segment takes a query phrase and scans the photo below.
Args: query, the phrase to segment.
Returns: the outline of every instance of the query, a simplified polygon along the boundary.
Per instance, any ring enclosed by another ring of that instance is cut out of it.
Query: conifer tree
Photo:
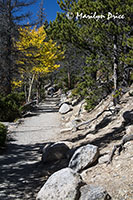
[[[74,23],[66,18],[66,14],[71,4],[71,1],[65,1],[65,5],[62,0],[62,2],[61,4],[58,2],[65,13],[57,13],[56,19],[52,22],[51,22],[46,30],[48,37],[51,38],[59,43],[62,47],[65,53],[65,59],[61,63],[61,67],[59,75],[59,80],[61,80],[63,87],[67,88],[68,89],[72,89],[77,81],[79,75],[82,70],[82,66],[84,66],[84,52],[82,51],[81,50],[80,46],[76,45],[72,41],[72,37],[74,40],[75,36],[73,29]],[[58,73],[57,76],[58,78]]]
[[[62,38],[63,41],[72,42],[75,46],[79,46],[82,50],[88,56],[87,60],[90,60],[90,62],[87,61],[87,68],[85,68],[86,72],[90,73],[91,79],[89,77],[88,82],[92,79],[96,86],[101,87],[100,85],[106,85],[108,86],[111,81],[114,89],[113,100],[115,106],[118,103],[119,89],[121,85],[123,74],[128,71],[124,72],[124,68],[126,61],[125,56],[122,56],[122,54],[129,54],[129,49],[127,46],[127,40],[131,35],[131,22],[132,4],[132,0],[125,1],[119,0],[115,1],[111,0],[107,1],[99,0],[94,1],[90,0],[88,1],[84,0],[74,1],[76,0],[64,1],[60,0],[59,3],[60,7],[64,10],[64,13],[57,16],[57,18],[51,25],[51,30],[53,30],[53,34],[56,34],[56,30],[58,37]],[[69,18],[64,16],[67,16],[69,13]],[[131,67],[132,67],[128,65],[126,68]],[[92,58],[93,62],[89,59]],[[100,54],[100,57],[96,56]],[[100,81],[99,74],[101,78]],[[89,88],[86,89],[89,90]]]
[[[97,48],[96,54],[100,53],[102,57],[101,58],[105,57],[106,61],[106,62],[110,61],[110,67],[113,68],[112,73],[113,80],[114,84],[114,90],[113,101],[115,106],[118,102],[118,94],[119,88],[121,85],[120,81],[121,73],[122,71],[124,74],[124,61],[122,64],[121,60],[121,56],[123,52],[124,54],[124,48],[127,52],[127,38],[129,38],[131,33],[131,12],[132,14],[131,8],[132,4],[131,0],[126,1],[126,2],[119,0],[115,1],[115,2],[111,0],[107,1],[81,1],[79,0],[77,5],[73,8],[73,12],[77,12],[86,14],[87,15],[92,15],[91,13],[102,16],[104,17],[99,19],[100,20],[94,19],[79,19],[79,23],[81,27],[80,31],[81,35],[80,33],[81,40],[84,38],[88,39],[89,42],[93,48]]]
[[[0,90],[2,94],[3,93],[7,94],[11,93],[11,83],[14,75],[15,77],[18,70],[17,71],[17,66],[15,62],[16,58],[16,49],[14,49],[13,43],[18,37],[18,29],[19,27],[24,25],[25,23],[25,19],[29,17],[30,13],[28,12],[19,14],[19,11],[24,8],[34,3],[36,1],[32,0],[27,0],[29,1],[24,0],[20,1],[21,0],[0,0],[0,59],[1,68],[0,71],[0,77],[1,83],[0,81],[1,86]]]

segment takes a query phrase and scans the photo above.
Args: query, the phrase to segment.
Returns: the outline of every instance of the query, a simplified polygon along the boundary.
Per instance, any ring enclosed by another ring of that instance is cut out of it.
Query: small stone
[[[72,130],[72,128],[66,128],[61,130],[60,129],[60,133],[63,133],[68,132]]]
[[[109,155],[103,155],[105,156],[101,156],[98,161],[100,165],[101,164],[106,163],[109,161]]]
[[[119,164],[115,166],[117,167],[115,168],[120,168],[120,164]]]

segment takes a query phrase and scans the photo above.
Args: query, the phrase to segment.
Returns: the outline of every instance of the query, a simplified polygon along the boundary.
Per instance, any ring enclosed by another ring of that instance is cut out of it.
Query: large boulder
[[[79,174],[75,173],[72,169],[68,168],[65,168],[61,170],[57,172],[56,172],[51,176],[50,177],[46,182],[39,192],[37,196],[36,200],[74,200],[79,199],[79,188],[81,187],[82,181],[82,180]]]
[[[104,188],[97,186],[90,185],[86,185],[80,188],[81,195],[79,200],[110,200],[111,198],[110,196]]]
[[[71,106],[66,103],[63,103],[60,108],[59,111],[61,114],[65,114],[71,110],[72,109]]]
[[[73,169],[76,172],[82,171],[85,168],[90,166],[91,165],[98,159],[99,155],[99,150],[97,146],[92,145],[88,144],[89,145],[83,146],[81,147],[76,150],[71,159],[69,163],[69,167]]]
[[[64,158],[67,158],[67,154],[70,149],[65,143],[61,142],[56,142],[58,143],[53,143],[55,144],[51,143],[46,145],[43,149],[42,157],[42,161],[45,163],[48,162],[52,162],[58,160],[60,160]]]

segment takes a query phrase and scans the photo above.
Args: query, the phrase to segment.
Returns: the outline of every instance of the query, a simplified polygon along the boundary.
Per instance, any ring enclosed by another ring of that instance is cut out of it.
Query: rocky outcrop
[[[76,172],[78,172],[91,165],[98,159],[99,153],[98,147],[93,145],[87,144],[89,145],[83,146],[81,147],[76,150],[69,163],[69,167],[73,169]]]
[[[59,142],[55,143],[54,144],[52,143],[47,145],[43,148],[42,159],[43,163],[57,161],[55,160],[60,160],[64,158],[67,158],[67,154],[70,149],[65,143],[61,142]]]
[[[46,182],[39,192],[37,196],[36,200],[78,200],[79,198],[80,193],[79,192],[79,188],[80,188],[82,184],[82,180],[79,174],[75,173],[72,169],[68,168],[65,168],[61,170],[57,172],[56,172],[51,176],[50,177]]]
[[[79,200],[110,200],[111,198],[110,196],[104,188],[98,186],[90,185],[86,185],[80,188],[82,189],[80,189],[81,195]]]

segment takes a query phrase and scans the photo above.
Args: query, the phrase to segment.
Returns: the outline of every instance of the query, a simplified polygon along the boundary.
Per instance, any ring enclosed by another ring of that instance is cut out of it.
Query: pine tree
[[[11,83],[14,75],[15,77],[17,72],[17,67],[15,62],[16,58],[16,51],[13,44],[14,42],[18,37],[18,29],[19,27],[24,25],[23,20],[24,20],[30,16],[30,13],[25,13],[19,14],[19,11],[25,7],[26,7],[34,3],[36,1],[30,0],[26,1],[26,0],[21,1],[19,0],[1,0],[0,3],[0,51],[1,62],[0,60],[1,67],[0,71],[1,89],[0,87],[1,93],[3,93],[7,94],[11,93]]]
[[[86,72],[90,73],[91,77],[95,83],[95,85],[99,84],[99,86],[104,84],[108,86],[110,81],[113,83],[114,92],[113,99],[114,105],[118,104],[119,98],[119,90],[122,81],[121,78],[124,72],[124,68],[126,61],[122,60],[122,55],[125,51],[128,55],[129,51],[127,45],[127,40],[131,34],[131,22],[132,4],[132,0],[124,1],[118,0],[114,2],[113,0],[106,1],[98,0],[94,1],[90,0],[88,1],[84,0],[74,1],[59,1],[60,7],[66,12],[60,15],[59,15],[57,20],[52,24],[54,29],[56,23],[58,23],[58,27],[60,31],[59,37],[61,33],[65,40],[69,42],[71,41],[75,46],[79,46],[86,54],[88,58],[93,58],[93,63],[90,59],[90,63],[86,63],[88,67],[84,70],[86,75]],[[69,19],[65,18],[65,15],[69,13],[71,14]],[[90,17],[99,15],[99,19],[95,17]],[[100,77],[104,77],[100,80],[99,77],[100,73]],[[132,67],[128,65],[126,68],[131,67]],[[100,57],[96,58],[98,54]],[[90,78],[87,80],[90,81]],[[89,88],[86,89],[89,90]]]
[[[81,49],[79,45],[75,45],[75,43],[71,40],[75,38],[75,34],[73,30],[73,28],[75,25],[75,23],[74,22],[69,20],[66,18],[66,14],[70,7],[71,3],[71,1],[65,1],[65,3],[64,4],[62,0],[61,4],[59,1],[58,3],[65,13],[57,13],[56,19],[52,22],[51,22],[46,30],[48,37],[51,38],[61,45],[65,53],[65,58],[62,63],[61,61],[61,66],[60,70],[59,75],[57,73],[57,77],[59,77],[60,82],[60,86],[62,85],[63,88],[72,89],[77,82],[80,71],[82,71],[82,66],[84,66],[84,58],[85,54],[84,53]]]

